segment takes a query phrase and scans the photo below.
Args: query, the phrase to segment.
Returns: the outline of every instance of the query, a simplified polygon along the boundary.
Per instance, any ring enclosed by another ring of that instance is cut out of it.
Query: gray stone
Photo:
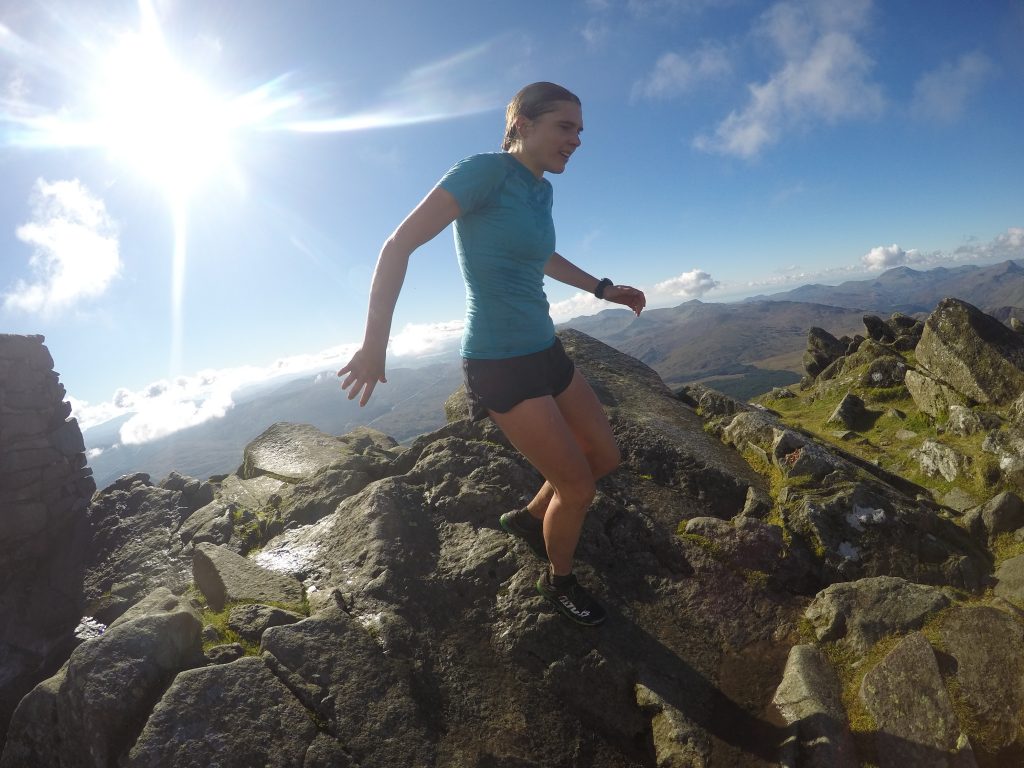
[[[964,526],[974,534],[991,542],[994,537],[1001,533],[1012,532],[1024,526],[1024,503],[1018,495],[1009,491],[1004,491],[983,504],[970,509],[964,517]]]
[[[168,681],[176,672],[202,662],[199,643],[200,621],[189,603],[164,590],[147,597],[147,604],[125,620],[111,625],[105,633],[80,645],[53,679],[37,687],[13,715],[0,767],[9,768],[31,764],[31,758],[56,754],[57,762],[43,764],[75,766],[115,766],[131,746]]]
[[[845,354],[846,346],[831,334],[819,327],[813,327],[808,331],[807,348],[803,357],[803,364],[806,371],[812,378],[817,376],[831,363]]]
[[[864,428],[869,417],[864,401],[860,397],[848,392],[843,398],[826,422],[830,424],[834,423],[844,425],[847,429],[854,430]]]
[[[288,575],[268,570],[224,547],[200,542],[193,552],[193,576],[197,586],[215,611],[220,611],[229,603],[241,601],[273,602],[297,605],[303,601],[303,585],[296,579]]]
[[[694,737],[693,728],[684,714],[651,689],[642,683],[637,683],[635,687],[636,705],[650,717],[656,764],[661,768],[685,768],[708,765],[711,749],[707,741]]]
[[[924,441],[919,448],[911,452],[911,457],[917,461],[925,474],[934,477],[940,476],[951,482],[955,480],[971,466],[971,459],[953,448],[930,439]]]
[[[804,615],[814,627],[818,640],[822,642],[843,642],[860,655],[866,654],[876,642],[888,635],[901,634],[920,628],[929,617],[950,604],[950,595],[942,589],[910,582],[904,579],[886,576],[877,576],[850,582],[833,584],[817,594],[806,610]]]
[[[226,544],[231,538],[234,527],[233,515],[236,509],[234,504],[216,500],[198,509],[183,522],[178,530],[178,535],[183,543],[196,545],[202,542],[217,544]]]
[[[242,645],[238,643],[232,643],[214,646],[208,649],[203,656],[212,664],[223,664],[230,663],[244,656],[244,649]]]
[[[337,437],[324,433],[312,426],[281,423],[273,425],[246,447],[240,475],[245,479],[266,475],[288,482],[293,483],[309,478],[318,471],[353,455],[390,453],[397,443],[381,433],[366,427],[361,427],[342,437]]]
[[[965,405],[965,398],[949,386],[923,371],[912,369],[908,369],[905,375],[904,382],[912,398],[920,411],[935,417],[945,417],[951,405]]]
[[[356,765],[427,767],[435,764],[435,747],[427,737],[426,725],[411,693],[411,680],[405,665],[391,658],[397,648],[388,653],[388,631],[383,628],[390,620],[384,615],[363,616],[364,623],[335,607],[296,624],[268,629],[264,634],[261,647],[275,674],[300,696],[305,706],[333,724],[335,732],[345,734],[346,745]],[[370,628],[385,640],[383,646],[368,632]]]
[[[1012,750],[1012,754],[1020,755],[1024,746],[1024,625],[1003,611],[987,606],[958,606],[942,616],[937,628],[940,647],[956,661],[950,665],[950,673],[962,701],[976,722],[985,724],[973,737],[974,747],[981,753],[997,755],[1004,750]]]
[[[958,299],[948,298],[943,300],[926,320],[923,334],[916,350],[917,359],[922,365],[965,397],[980,403],[1008,404],[1019,396],[1024,387],[1024,339],[1003,324],[969,304]]]
[[[243,509],[258,511],[272,506],[272,501],[275,497],[284,498],[290,493],[292,485],[283,481],[266,475],[262,475],[248,479],[243,479],[235,475],[228,475],[220,481],[217,490],[217,498],[224,503],[234,504]]]
[[[233,607],[229,615],[228,626],[244,639],[251,642],[258,643],[266,629],[276,626],[284,626],[300,621],[304,618],[301,614],[266,605],[254,604],[247,604]]]
[[[906,768],[910,766],[926,766],[937,768],[965,768],[976,765],[969,743],[963,738],[931,646],[921,633],[915,632],[906,637],[874,668],[865,675],[859,693],[860,699],[877,724],[876,739],[880,768]]]
[[[190,670],[179,674],[158,703],[133,747],[126,764],[130,768],[164,768],[168,766],[271,766],[275,768],[302,768],[304,756],[317,734],[317,729],[305,709],[259,657],[246,657],[232,663]]]
[[[797,645],[791,649],[782,679],[772,701],[786,722],[795,732],[797,747],[796,764],[810,768],[856,768],[859,764],[841,696],[841,686],[838,678],[821,651],[812,645]]]
[[[903,385],[908,368],[906,362],[900,358],[893,356],[886,356],[878,358],[871,362],[861,378],[861,385],[871,388],[888,388]]]
[[[1024,555],[1018,555],[1003,562],[995,572],[996,584],[993,590],[995,595],[1024,606]]]
[[[960,488],[955,487],[941,498],[941,503],[945,506],[962,513],[977,505],[977,500],[972,495]]]

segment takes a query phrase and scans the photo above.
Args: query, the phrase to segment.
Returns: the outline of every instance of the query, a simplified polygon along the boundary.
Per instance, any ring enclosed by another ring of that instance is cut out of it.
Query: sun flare
[[[228,169],[230,165],[234,128],[229,101],[219,97],[200,78],[181,67],[153,33],[126,37],[101,63],[91,101],[95,114],[94,130],[98,143],[104,146],[121,162],[175,196],[188,195],[199,183]]]

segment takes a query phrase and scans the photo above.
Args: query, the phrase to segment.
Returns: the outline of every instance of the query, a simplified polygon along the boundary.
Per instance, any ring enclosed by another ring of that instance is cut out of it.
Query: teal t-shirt
[[[445,174],[438,185],[454,196],[461,212],[454,224],[455,247],[466,288],[466,318],[461,350],[463,358],[500,359],[534,353],[553,345],[555,336],[547,299],[543,289],[544,267],[555,250],[555,233],[552,218],[552,187],[545,178],[537,179],[530,170],[507,152],[474,155],[461,161]]]

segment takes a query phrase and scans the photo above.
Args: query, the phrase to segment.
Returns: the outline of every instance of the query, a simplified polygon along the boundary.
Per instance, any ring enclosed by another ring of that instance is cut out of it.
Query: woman
[[[467,394],[473,419],[489,416],[546,480],[528,507],[501,515],[502,528],[523,539],[549,564],[536,589],[567,617],[583,625],[599,625],[606,617],[605,609],[577,582],[572,572],[573,558],[586,512],[595,494],[595,481],[618,467],[620,455],[602,406],[557,341],[543,288],[544,275],[630,308],[639,316],[646,303],[642,291],[591,276],[555,252],[551,186],[544,173],[562,173],[581,141],[582,113],[579,98],[559,85],[543,82],[525,86],[507,107],[503,152],[475,155],[456,164],[400,225],[382,247],[373,278],[364,341],[349,363],[337,373],[350,398],[365,406],[378,382],[385,382],[385,353],[395,306],[412,252],[454,221],[456,249],[467,292],[466,324],[461,348]]]

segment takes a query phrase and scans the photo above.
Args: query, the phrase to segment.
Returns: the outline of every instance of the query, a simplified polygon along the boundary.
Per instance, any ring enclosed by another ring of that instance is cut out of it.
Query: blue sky
[[[694,297],[717,302],[812,282],[840,282],[901,264],[918,267],[1024,258],[1024,151],[1024,3],[872,2],[868,0],[575,0],[514,3],[268,1],[24,2],[0,6],[0,331],[44,334],[82,423],[135,411],[121,437],[138,442],[225,412],[239,386],[282,372],[336,367],[361,337],[370,275],[382,241],[452,163],[466,155],[499,149],[504,106],[519,87],[535,80],[559,81],[582,97],[585,126],[582,149],[554,183],[558,251],[589,271],[648,291],[649,306],[671,306]],[[420,353],[458,336],[463,308],[463,291],[448,231],[416,253],[395,315],[393,352]],[[602,305],[566,286],[548,284],[556,321],[597,311]]]

